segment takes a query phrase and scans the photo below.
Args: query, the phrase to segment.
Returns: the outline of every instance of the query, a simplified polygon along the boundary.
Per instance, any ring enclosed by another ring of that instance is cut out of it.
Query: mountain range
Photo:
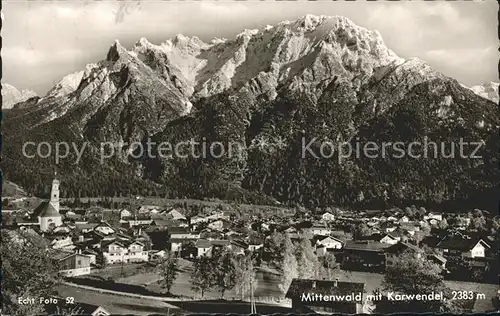
[[[45,96],[24,100],[5,112],[3,124],[5,142],[2,165],[6,178],[24,187],[29,193],[38,194],[46,191],[55,163],[53,158],[27,158],[22,155],[22,144],[27,141],[37,142],[90,144],[78,165],[73,164],[76,158],[74,152],[58,165],[66,195],[100,195],[139,194],[197,198],[216,197],[255,203],[274,203],[278,201],[312,206],[336,204],[351,205],[362,203],[396,204],[405,201],[437,203],[475,199],[496,188],[499,116],[489,87],[468,89],[417,58],[403,59],[388,48],[379,33],[358,26],[345,17],[307,15],[295,21],[285,21],[254,30],[245,30],[233,39],[216,38],[207,43],[196,37],[176,36],[157,46],[142,38],[129,50],[115,41],[104,59],[64,78]],[[373,159],[348,158],[340,163],[335,158],[327,159],[300,158],[300,141],[306,136],[353,141],[416,141],[427,137],[446,142],[462,139],[483,142],[481,159],[396,159],[388,157]],[[230,142],[236,141],[245,145],[237,157],[203,158],[114,157],[101,164],[98,155],[100,142],[125,142],[123,152],[134,153],[137,149],[132,142],[144,142],[151,137],[156,143],[195,140]],[[261,144],[269,143],[278,138],[283,148],[262,148]]]
[[[2,109],[9,109],[19,102],[23,102],[29,99],[29,98],[36,97],[36,93],[30,90],[19,90],[13,86],[3,82],[2,87]]]

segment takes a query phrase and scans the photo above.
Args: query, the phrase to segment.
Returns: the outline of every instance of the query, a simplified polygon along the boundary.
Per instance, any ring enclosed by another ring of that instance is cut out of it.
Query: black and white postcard
[[[499,311],[499,161],[498,4],[493,1],[128,1],[21,1],[7,0],[2,2],[2,146],[1,150],[2,188],[2,315],[84,315],[291,314],[483,313]]]

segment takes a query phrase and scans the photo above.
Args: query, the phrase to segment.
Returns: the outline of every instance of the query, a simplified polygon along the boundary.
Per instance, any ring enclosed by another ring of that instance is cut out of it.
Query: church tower
[[[60,183],[58,179],[56,178],[57,174],[56,173],[52,183],[51,192],[50,202],[59,213],[59,187]]]
[[[62,217],[59,212],[60,208],[59,193],[59,187],[60,183],[57,179],[55,174],[52,184],[50,200],[42,202],[41,207],[41,211],[38,216],[40,228],[42,232],[51,230],[54,228],[62,225]]]

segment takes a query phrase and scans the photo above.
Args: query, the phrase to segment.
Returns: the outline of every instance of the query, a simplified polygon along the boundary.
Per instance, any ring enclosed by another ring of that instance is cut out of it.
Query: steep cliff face
[[[196,37],[176,36],[157,46],[142,38],[129,50],[116,41],[110,48],[105,59],[63,78],[46,96],[19,104],[5,115],[6,158],[12,178],[23,179],[23,186],[30,187],[25,175],[39,172],[35,167],[24,173],[22,165],[48,166],[49,162],[19,156],[20,148],[9,144],[20,144],[24,141],[64,141],[89,142],[91,147],[98,150],[100,141],[140,141],[150,134],[155,143],[167,142],[172,144],[193,139],[199,142],[237,142],[244,145],[237,157],[211,158],[143,158],[108,162],[98,167],[103,176],[89,177],[98,159],[96,151],[85,154],[84,167],[66,164],[68,177],[77,188],[85,179],[94,181],[88,193],[96,187],[106,190],[138,190],[135,183],[150,181],[173,196],[227,197],[226,191],[235,188],[268,195],[283,201],[314,205],[354,203],[360,195],[370,201],[419,200],[439,201],[466,198],[470,190],[480,191],[494,186],[496,174],[493,170],[496,138],[494,131],[500,125],[495,104],[436,71],[420,59],[401,59],[385,45],[379,33],[359,27],[345,17],[307,15],[295,21],[286,21],[256,30],[246,30],[233,39],[214,39],[207,44]],[[432,137],[449,143],[464,137],[487,144],[482,151],[484,158],[474,161],[436,159],[432,160],[344,159],[340,164],[336,160],[300,159],[301,140],[304,136],[349,141],[409,141]],[[261,146],[280,138],[280,148]],[[480,95],[495,89],[494,85],[475,92]],[[135,149],[125,145],[128,152]]]

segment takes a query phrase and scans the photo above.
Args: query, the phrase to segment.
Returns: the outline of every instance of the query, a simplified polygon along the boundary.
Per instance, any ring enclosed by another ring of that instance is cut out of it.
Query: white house
[[[175,220],[185,221],[186,219],[186,217],[181,213],[175,209],[172,209],[166,214],[168,218]]]
[[[409,217],[405,215],[403,216],[399,219],[400,224],[401,223],[405,223],[409,222]]]
[[[197,247],[197,257],[202,257],[200,256],[208,255],[209,252],[212,247],[212,245],[210,241],[204,239],[199,239],[195,244],[196,249]]]
[[[93,230],[104,235],[108,235],[112,234],[116,232],[110,225],[104,222],[102,222],[95,226]]]
[[[382,237],[379,241],[379,242],[387,244],[397,244],[401,239],[400,237],[396,237],[389,234],[386,234],[386,235]]]
[[[328,222],[330,222],[335,220],[335,216],[332,214],[328,212],[325,212],[321,217],[323,221]]]
[[[137,241],[133,241],[129,243],[125,241],[112,240],[114,241],[109,241],[103,242],[101,246],[101,250],[107,262],[111,264],[119,262],[145,262],[149,260],[148,252],[144,250],[144,245]]]
[[[330,235],[331,231],[331,229],[325,226],[318,225],[314,225],[308,229],[306,230],[313,235],[317,235],[326,236]]]
[[[210,220],[205,217],[198,216],[194,216],[190,218],[190,222],[191,224],[195,224],[203,222],[207,222]]]
[[[213,230],[222,230],[224,226],[224,224],[222,220],[217,220],[208,224],[208,228],[212,229]]]
[[[429,212],[428,214],[424,215],[424,220],[427,220],[434,219],[438,221],[442,221],[443,219],[443,215],[441,213]]]
[[[316,241],[318,245],[323,245],[329,249],[340,249],[342,248],[344,243],[340,240],[334,237],[329,236],[327,237]]]
[[[120,217],[121,219],[126,218],[132,216],[132,214],[129,210],[125,209],[122,209],[120,212]]]
[[[490,246],[485,242],[481,239],[468,251],[465,254],[464,252],[464,256],[470,257],[473,258],[479,258],[477,257],[483,258],[487,255],[485,255],[486,250],[490,248]]]

